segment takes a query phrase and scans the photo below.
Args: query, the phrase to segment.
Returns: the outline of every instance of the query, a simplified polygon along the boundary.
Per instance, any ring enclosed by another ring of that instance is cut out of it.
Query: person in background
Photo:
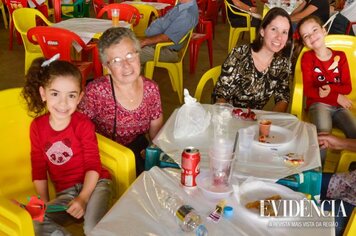
[[[86,116],[76,111],[79,102],[83,95],[81,87],[82,83],[81,74],[77,67],[66,61],[45,61],[43,57],[33,61],[28,73],[22,94],[27,103],[29,111],[36,118],[32,121],[30,129],[32,176],[33,182],[38,195],[47,205],[63,205],[69,208],[64,212],[46,213],[43,224],[34,220],[35,235],[68,235],[67,231],[59,224],[67,223],[76,219],[84,218],[84,231],[87,235],[105,214],[109,208],[112,190],[110,174],[101,165],[94,125]],[[49,196],[47,172],[55,188],[56,192],[56,198],[50,201]]]
[[[146,37],[140,40],[141,45],[142,49],[140,56],[140,60],[143,66],[145,62],[153,60],[154,56],[155,46],[157,43],[166,42],[174,42],[174,45],[172,46],[162,48],[160,52],[160,61],[171,62],[177,62],[179,59],[178,51],[184,46],[178,42],[192,29],[197,25],[199,16],[196,0],[179,0],[178,4],[173,7],[167,14],[157,19],[153,22],[150,25],[145,31]]]
[[[349,111],[352,107],[352,101],[345,96],[352,91],[352,87],[348,62],[344,51],[336,51],[327,47],[325,43],[325,37],[327,33],[320,19],[316,16],[310,15],[300,21],[298,25],[298,30],[304,45],[311,50],[304,53],[301,60],[301,66],[303,77],[304,96],[306,97],[306,107],[311,123],[315,124],[318,132],[323,132],[330,133],[333,127],[337,127],[343,131],[346,137],[351,138],[356,138],[356,121],[351,112]],[[325,161],[326,153],[321,152],[322,164]]]
[[[334,209],[338,209],[342,201],[343,206],[344,205],[347,217],[343,217],[343,215],[335,216],[335,221],[337,222],[337,226],[335,227],[336,235],[339,236],[343,235],[343,233],[348,222],[352,212],[356,205],[356,170],[352,170],[352,171],[344,173],[339,173],[333,174],[327,173],[323,173],[322,180],[321,196],[321,200],[336,199],[336,208]],[[318,137],[319,145],[322,150],[328,148],[338,150],[347,150],[351,151],[356,152],[356,139],[347,139],[341,138],[328,134],[320,133]],[[327,208],[324,210],[332,210]],[[324,204],[327,205],[329,208],[329,204]]]
[[[328,20],[330,15],[330,11],[329,0],[302,0],[302,2],[291,14],[291,19],[294,25],[294,30],[296,25],[299,21],[307,16],[312,15],[319,17],[322,21],[324,24]]]
[[[97,132],[119,143],[128,147],[134,152],[136,161],[136,171],[137,177],[144,169],[144,150],[150,144],[145,135],[147,134],[151,140],[156,136],[163,123],[163,119],[160,95],[158,86],[155,82],[140,75],[140,63],[139,56],[141,47],[139,42],[132,31],[128,29],[118,27],[106,30],[101,37],[98,43],[99,51],[102,63],[107,70],[109,74],[93,81],[87,85],[84,97],[79,105],[79,110],[85,114],[94,122]]]
[[[257,37],[251,45],[246,45],[236,46],[230,53],[222,66],[222,71],[212,95],[213,101],[223,103],[229,103],[236,107],[256,109],[262,109],[273,95],[275,102],[273,111],[286,112],[290,98],[289,78],[290,74],[290,61],[287,55],[290,53],[290,49],[292,42],[292,28],[290,19],[288,13],[280,8],[276,7],[268,11],[261,24],[260,28],[257,32]]]
[[[251,0],[227,0],[227,2],[233,6],[232,8],[237,11],[239,12],[246,13],[253,13],[257,14],[258,12],[257,7],[253,5],[253,4]],[[246,27],[247,25],[246,19],[245,17],[234,14],[228,9],[228,16],[232,27]],[[251,17],[251,27],[255,27],[258,28],[261,22],[261,20],[252,16]],[[236,8],[233,7],[235,6]]]

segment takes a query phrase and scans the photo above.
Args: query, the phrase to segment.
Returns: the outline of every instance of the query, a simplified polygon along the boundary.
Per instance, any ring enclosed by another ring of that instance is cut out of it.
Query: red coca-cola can
[[[196,176],[200,173],[200,169],[199,165],[200,161],[200,153],[198,149],[193,147],[188,147],[183,150],[182,154],[181,169],[182,169],[181,176],[181,182],[183,186],[190,187],[195,187],[196,185]]]

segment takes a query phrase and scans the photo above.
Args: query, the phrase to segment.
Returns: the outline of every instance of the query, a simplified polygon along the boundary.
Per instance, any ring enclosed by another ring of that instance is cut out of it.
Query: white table
[[[131,235],[135,236],[144,235],[159,236],[182,235],[195,235],[193,234],[184,234],[175,221],[174,216],[167,212],[160,204],[158,198],[158,193],[162,187],[171,191],[178,195],[188,204],[194,207],[204,219],[209,213],[213,211],[218,201],[209,200],[197,189],[186,191],[180,186],[180,173],[172,170],[162,170],[157,167],[153,167],[150,171],[143,172],[96,226],[90,234],[91,236]],[[320,225],[327,224],[334,224],[333,218],[320,217],[302,218],[294,217],[296,218],[262,218],[257,213],[247,209],[232,195],[227,199],[227,204],[233,207],[234,211],[234,216],[230,219],[222,219],[217,223],[205,222],[210,236],[215,235],[228,235],[281,236],[285,235],[292,236],[303,236],[308,235],[319,236],[334,235],[334,227],[320,227]]]
[[[157,10],[159,11],[164,9],[168,6],[169,6],[171,5],[167,3],[153,2],[149,2],[133,1],[123,1],[125,2],[120,2],[124,4],[129,4],[129,5],[133,4],[137,4],[148,5],[152,6]]]
[[[295,1],[295,5],[287,5],[281,2],[284,2],[280,0],[274,0],[273,3],[269,3],[269,2],[264,4],[263,14],[261,15],[265,16],[267,12],[271,9],[275,7],[280,7],[287,11],[289,13],[287,14],[291,14],[303,1],[301,0],[297,0]],[[278,4],[279,2],[279,6]]]
[[[103,19],[89,18],[70,18],[72,19],[64,20],[62,21],[51,25],[51,27],[55,27],[62,28],[69,30],[77,34],[82,38],[85,43],[88,43],[91,39],[95,38],[98,39],[105,30],[111,27],[112,27],[112,20]],[[120,27],[131,28],[131,26],[128,22],[122,21],[120,21],[119,24]]]
[[[251,152],[247,161],[243,161],[238,158],[234,170],[234,175],[244,178],[252,176],[263,179],[275,181],[290,175],[299,173],[316,168],[321,167],[319,148],[317,138],[316,127],[312,124],[300,121],[292,114],[261,111],[256,110],[257,120],[263,117],[271,120],[273,125],[279,126],[290,130],[292,134],[292,139],[289,143],[275,147],[262,146],[258,142],[254,142],[252,146]],[[212,142],[213,130],[212,124],[201,134],[194,137],[179,139],[175,139],[173,134],[176,117],[178,110],[175,110],[165,124],[156,137],[153,142],[176,161],[179,165],[181,161],[181,154],[184,148],[190,146],[198,148],[201,154],[201,166],[206,169],[209,163],[208,154],[209,146]],[[296,153],[304,156],[304,163],[297,167],[291,167],[286,165],[279,157],[288,153]],[[234,118],[230,128],[231,132],[236,133],[238,129],[253,125],[257,125],[257,121],[246,121]],[[205,110],[212,112],[212,105],[204,105]]]

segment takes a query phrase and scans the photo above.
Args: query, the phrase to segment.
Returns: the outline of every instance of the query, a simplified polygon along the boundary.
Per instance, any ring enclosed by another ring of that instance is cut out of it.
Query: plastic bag
[[[211,117],[210,112],[206,111],[200,103],[196,101],[196,99],[190,96],[188,90],[184,88],[184,100],[185,104],[179,109],[177,114],[173,133],[175,138],[182,138],[191,137],[199,134],[205,131],[208,126],[209,126]]]

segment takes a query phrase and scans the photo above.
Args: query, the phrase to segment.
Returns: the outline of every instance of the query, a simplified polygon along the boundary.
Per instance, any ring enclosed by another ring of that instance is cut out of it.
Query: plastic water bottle
[[[208,232],[202,221],[201,216],[197,213],[195,209],[189,205],[185,204],[181,198],[175,194],[171,193],[167,189],[162,189],[161,192],[160,201],[163,207],[165,208],[172,214],[176,217],[176,220],[180,227],[184,232],[195,232],[195,235],[200,236],[207,236]]]

